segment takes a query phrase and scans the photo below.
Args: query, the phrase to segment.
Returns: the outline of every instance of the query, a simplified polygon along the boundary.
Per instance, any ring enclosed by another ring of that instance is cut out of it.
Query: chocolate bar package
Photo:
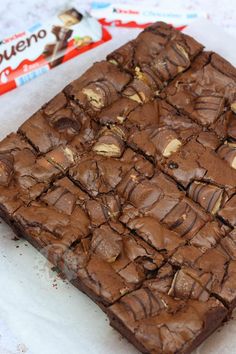
[[[43,24],[39,23],[26,30],[4,39],[0,41],[0,95],[20,86],[42,74],[78,55],[103,43],[111,38],[109,33],[96,19],[92,17],[86,12],[80,13],[76,9],[72,8],[57,15]]]
[[[140,1],[138,4],[134,0],[124,1],[103,1],[94,1],[80,5],[83,6],[89,11],[92,16],[99,20],[100,23],[107,26],[137,28],[144,28],[158,20],[166,22],[180,29],[181,29],[190,24],[197,19],[202,18],[206,18],[207,16],[206,12],[190,8],[183,8],[174,3],[170,6],[154,1],[149,1],[149,7],[145,3]]]

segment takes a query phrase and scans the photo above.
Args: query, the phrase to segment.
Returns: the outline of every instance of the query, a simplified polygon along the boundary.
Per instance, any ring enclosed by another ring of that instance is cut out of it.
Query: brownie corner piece
[[[108,308],[108,314],[112,326],[116,328],[144,353],[190,353],[217,328],[225,321],[227,314],[227,308],[218,300],[213,297],[208,290],[208,286],[209,277],[202,275],[200,271],[189,267],[178,268],[167,262],[161,267],[153,278],[143,283],[142,287],[124,296],[117,302]]]
[[[224,138],[228,135],[227,127],[224,127],[224,120],[228,119],[227,115],[232,105],[235,101],[236,75],[236,70],[228,61],[216,54],[211,52],[202,52],[189,70],[181,74],[166,87],[163,94],[169,102],[179,110],[185,113],[202,126],[207,127],[211,130],[215,131]]]
[[[123,297],[114,304],[109,307],[107,312],[110,320],[110,324],[132,342],[141,352],[146,353],[168,354],[173,353],[190,353],[216,329],[221,325],[225,319],[227,314],[227,310],[221,302],[216,299],[209,297],[204,289],[185,272],[172,274],[169,276],[164,270],[163,275],[163,279],[158,279],[150,280],[139,289]],[[170,272],[167,265],[167,272]]]

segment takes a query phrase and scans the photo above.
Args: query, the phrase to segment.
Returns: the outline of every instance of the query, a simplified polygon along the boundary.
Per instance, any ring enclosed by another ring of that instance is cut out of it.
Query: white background
[[[54,15],[67,7],[75,6],[78,10],[81,3],[90,2],[85,0],[0,0],[0,38],[13,34],[21,30],[23,30],[37,22]],[[148,7],[147,9],[154,4],[170,10],[177,8],[194,11],[202,11],[206,12],[211,20],[215,23],[223,27],[228,31],[236,35],[236,5],[235,0],[117,0],[113,2],[126,3],[133,3],[134,9],[136,4],[141,4]],[[99,2],[109,2],[113,0],[93,0]]]
[[[138,352],[110,327],[106,318],[102,311],[85,296],[65,281],[59,280],[55,273],[51,272],[47,261],[25,241],[13,241],[14,234],[3,222],[0,227],[0,354],[114,354],[134,354]],[[66,63],[20,88],[0,97],[1,108],[0,113],[0,139],[11,131],[73,79],[82,73],[93,61],[101,59],[110,51],[122,43],[135,36],[138,31],[124,30],[113,30],[114,40]],[[39,20],[55,14],[55,9],[60,11],[65,3],[67,6],[76,5],[76,1],[68,1],[58,0],[54,2],[37,1],[9,1],[1,0],[0,5],[0,37],[19,31]],[[235,337],[236,321],[233,320],[212,336],[196,351],[200,354],[235,354],[236,341]],[[236,64],[235,50],[232,50],[232,41],[220,31],[208,26],[204,31],[204,25],[197,25],[190,31],[199,37],[208,48],[216,50]],[[233,1],[212,1],[199,1],[194,0],[184,2],[185,6],[194,6],[199,8],[206,2],[205,10],[209,11],[213,20],[232,33],[236,30],[232,25],[235,14],[233,7]]]

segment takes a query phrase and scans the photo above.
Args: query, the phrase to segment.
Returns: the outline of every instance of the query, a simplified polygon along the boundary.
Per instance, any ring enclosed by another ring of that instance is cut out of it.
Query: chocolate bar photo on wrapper
[[[57,26],[53,26],[51,32],[55,35],[56,39],[55,43],[48,44],[46,45],[43,53],[46,58],[48,59],[50,67],[52,68],[62,63],[64,55],[68,45],[68,41],[71,36],[72,36],[73,30],[69,29],[69,28]]]
[[[52,68],[62,63],[66,50],[68,46],[68,42],[72,35],[73,31],[72,26],[76,25],[82,21],[83,15],[79,13],[76,9],[73,8],[63,12],[58,15],[58,18],[63,22],[64,26],[52,26],[51,32],[56,36],[56,42],[51,44],[46,44],[43,54],[48,59],[50,67]]]
[[[88,296],[107,314],[111,325],[125,337],[141,352],[147,354],[189,354],[228,319],[236,305],[236,73],[236,69],[218,54],[204,50],[204,46],[191,37],[162,22],[158,22],[148,27],[135,38],[109,54],[106,59],[95,63],[81,76],[72,82],[28,119],[15,131],[0,142],[0,214],[18,236],[26,239],[50,261],[63,276]],[[56,66],[58,50],[63,50],[72,34],[69,25],[80,20],[74,11],[60,15],[65,27],[53,27],[55,42],[45,47],[44,55],[52,57]]]
[[[65,27],[69,27],[79,23],[82,19],[83,17],[84,16],[75,9],[73,8],[59,14],[58,16],[61,21],[63,21]]]

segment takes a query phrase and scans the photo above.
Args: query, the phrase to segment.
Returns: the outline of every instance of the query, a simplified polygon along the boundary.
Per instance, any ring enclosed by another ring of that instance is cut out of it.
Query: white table
[[[16,33],[18,31],[23,30],[37,22],[54,15],[65,8],[74,6],[79,9],[79,4],[87,1],[85,0],[56,0],[52,1],[38,0],[0,0],[0,38]],[[135,8],[135,4],[143,4],[151,6],[154,3],[160,6],[164,6],[168,9],[173,9],[173,6],[182,8],[188,10],[194,10],[206,12],[211,20],[231,33],[236,35],[236,8],[234,0],[152,0],[145,0],[145,2],[141,0],[116,0],[113,2],[120,3],[133,2]],[[109,0],[93,0],[98,2],[100,1],[109,2]]]

